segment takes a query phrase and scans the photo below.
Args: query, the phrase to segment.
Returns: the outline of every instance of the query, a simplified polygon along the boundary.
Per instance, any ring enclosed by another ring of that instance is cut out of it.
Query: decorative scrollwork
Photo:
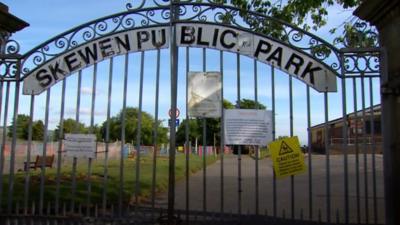
[[[170,23],[170,13],[169,8],[163,7],[156,8],[141,8],[137,10],[131,10],[100,19],[84,24],[62,34],[61,34],[26,53],[23,57],[23,64],[22,73],[25,75],[37,67],[47,62],[59,54],[77,47],[93,40],[99,38],[118,32],[155,25],[164,25]],[[159,2],[167,2],[165,1],[157,1]],[[157,5],[161,7],[161,3]]]
[[[170,4],[170,0],[141,0],[137,1],[131,0],[132,2],[126,4],[126,9],[129,10],[136,10],[141,9],[145,7],[156,7],[169,6]]]
[[[176,23],[193,22],[211,23],[218,24],[255,33],[274,40],[299,51],[323,63],[332,69],[336,74],[340,75],[344,64],[340,59],[341,52],[335,46],[296,26],[266,15],[251,11],[244,11],[232,5],[231,1],[215,0],[182,0],[178,1],[170,0],[130,0],[130,3],[126,4],[127,11],[126,11],[106,17],[84,24],[62,34],[46,42],[27,53],[23,57],[23,62],[22,73],[25,75],[40,65],[47,62],[57,55],[82,45],[95,39],[118,32],[134,29],[158,25],[166,25],[170,24],[171,14],[171,5],[176,8],[178,13]],[[364,39],[356,39],[350,36],[345,43],[350,44],[356,41],[362,46],[372,45],[377,47],[378,36],[374,30],[367,27],[365,23],[355,24],[356,30],[363,34]],[[372,57],[371,59],[363,58],[365,66],[363,67],[355,63],[351,63],[343,70],[376,70],[379,59]]]
[[[380,58],[380,53],[378,52],[359,52],[357,53],[348,53],[344,55],[344,71],[347,76],[360,76],[358,75],[367,76],[374,76],[379,75],[380,70],[379,66]]]

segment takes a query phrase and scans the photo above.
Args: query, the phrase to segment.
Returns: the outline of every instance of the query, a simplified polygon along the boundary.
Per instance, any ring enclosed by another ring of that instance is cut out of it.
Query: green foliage
[[[29,124],[31,120],[29,116],[21,114],[19,114],[18,116],[17,114],[16,125],[16,138],[26,140],[28,139],[29,131]],[[44,126],[43,121],[39,120],[37,121],[32,121],[32,140],[43,140],[44,134]],[[11,126],[8,127],[8,131],[7,135],[12,138],[13,132],[14,123],[12,122]]]
[[[136,140],[138,127],[138,112],[139,112],[137,108],[128,107],[125,111],[125,142],[136,144]],[[110,118],[110,120],[103,122],[101,129],[101,133],[102,139],[106,139],[107,124],[109,121],[109,133],[111,141],[121,140],[122,124],[121,122],[124,115],[123,109],[114,117]],[[141,112],[141,145],[152,145],[153,141],[153,134],[155,121],[153,117],[149,114],[145,112]],[[157,121],[158,125],[158,138],[157,143],[167,143],[167,128],[163,127],[161,121]]]
[[[246,99],[242,99],[241,101],[240,99],[239,105],[240,103],[240,108],[243,109],[266,109],[266,106],[261,103],[255,102],[254,100]]]
[[[67,134],[68,133],[82,133],[87,134],[88,132],[88,128],[86,128],[84,124],[76,121],[76,120],[69,118],[67,119],[65,119],[63,123],[63,135]],[[60,135],[60,125],[58,125],[54,133],[54,140],[58,140]]]
[[[297,25],[307,31],[316,31],[327,24],[328,8],[339,6],[344,10],[354,7],[360,4],[361,0],[289,0],[285,1],[265,0],[255,0],[251,1],[243,0],[232,0],[231,4],[239,8],[240,10],[239,14],[252,30],[266,34],[281,41],[287,41],[289,37],[287,35],[284,26],[279,22],[272,20],[263,20],[258,15],[246,13],[250,10],[288,23]],[[351,21],[343,22],[344,32],[334,39],[334,44],[341,44],[345,43],[350,47],[372,47],[376,42],[376,36],[367,35],[369,31],[359,32]],[[329,56],[330,50],[322,46],[314,46],[312,53],[316,55]],[[221,15],[219,19],[224,23],[233,23],[234,19],[232,15],[228,13]],[[223,0],[215,0],[214,2],[218,4],[227,3]],[[335,34],[337,27],[330,30],[332,34]],[[299,37],[303,35],[302,33],[296,33]]]

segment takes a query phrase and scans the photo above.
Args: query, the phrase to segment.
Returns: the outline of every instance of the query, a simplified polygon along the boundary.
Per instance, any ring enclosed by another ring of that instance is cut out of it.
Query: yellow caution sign
[[[277,178],[283,178],[288,176],[295,175],[302,173],[306,171],[306,167],[304,161],[304,156],[301,151],[299,141],[297,136],[294,137],[286,138],[272,142],[268,145],[270,150],[271,156],[273,163],[274,170]]]

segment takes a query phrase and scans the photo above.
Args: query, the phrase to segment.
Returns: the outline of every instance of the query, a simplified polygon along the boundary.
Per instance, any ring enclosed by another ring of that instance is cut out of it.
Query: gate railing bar
[[[0,203],[0,214],[2,211],[3,201],[3,180],[4,170],[5,154],[6,138],[7,132],[3,132],[2,141],[1,151],[0,158]],[[7,127],[8,109],[9,103],[10,83],[11,82],[7,81],[6,91],[5,102],[5,109],[3,121],[3,127]]]
[[[274,141],[276,137],[276,126],[275,121],[276,123],[275,116],[276,109],[275,106],[275,70],[274,63],[272,63],[271,70],[271,82],[272,102],[272,137]],[[274,169],[273,172],[273,190],[272,188],[273,196],[273,216],[276,217],[277,217],[277,196],[276,179],[276,175]]]
[[[14,110],[13,114],[14,113],[12,121],[14,125],[12,131],[12,141],[10,159],[9,182],[8,203],[8,210],[10,214],[12,210],[13,198],[15,175],[15,161],[16,141],[17,139],[16,135],[18,111],[19,102],[20,86],[19,75],[19,71],[17,71],[17,80],[15,83]],[[18,62],[17,68],[18,66],[17,70],[19,70],[20,65]]]
[[[370,107],[371,113],[370,111],[371,123],[371,136],[372,140],[371,144],[372,152],[372,167],[373,195],[373,207],[374,223],[377,224],[378,222],[377,198],[377,194],[376,173],[376,152],[375,133],[375,122],[374,109],[374,104],[373,91],[372,93],[373,87],[373,79],[369,78],[370,98]]]
[[[349,223],[349,191],[348,164],[348,131],[347,110],[347,99],[346,82],[346,78],[342,78],[341,80],[342,88],[342,119],[343,127],[342,131],[343,135],[343,141],[342,146],[343,150],[344,182],[344,223],[347,224]],[[342,54],[341,58],[342,62],[344,60]],[[344,75],[344,68],[342,68],[342,72]]]
[[[290,136],[291,138],[294,134],[293,127],[293,80],[292,76],[289,76],[289,116],[290,132]],[[291,199],[291,218],[294,219],[295,217],[295,188],[294,177],[292,174],[290,177]]]
[[[126,113],[126,109],[127,87],[128,71],[129,59],[129,55],[125,54],[124,68],[123,99],[122,113],[121,120],[121,136],[120,157],[120,168],[119,172],[120,177],[118,207],[119,207],[118,212],[119,212],[119,216],[122,217],[123,205],[122,203],[124,190],[124,147],[126,141],[125,134],[126,136],[125,129],[126,121],[125,123]]]
[[[255,214],[258,215],[259,215],[259,147],[257,144],[255,151],[255,158],[256,156],[255,163]],[[254,59],[254,90],[255,108],[258,109],[259,109],[258,98],[258,75],[257,64],[257,60]]]
[[[186,76],[185,74],[186,79],[185,96],[186,96],[185,103],[185,121],[186,119],[185,128],[185,182],[186,180],[185,187],[185,204],[186,224],[188,225],[189,223],[189,174],[189,156],[191,153],[191,147],[189,144],[189,118],[188,111],[189,113],[188,106],[188,82],[189,76],[188,78],[190,63],[190,56],[189,58],[190,51],[189,47],[186,47]]]
[[[224,212],[224,161],[224,152],[225,148],[224,137],[224,128],[223,130],[224,124],[224,87],[223,89],[224,85],[223,86],[224,80],[224,55],[222,50],[220,50],[220,63],[221,83],[221,119],[220,140],[220,161],[221,166],[220,171],[221,176],[220,185],[221,185],[220,194],[221,199],[220,200],[221,202],[220,211],[222,215]]]
[[[238,210],[239,218],[241,217],[242,213],[241,209],[242,201],[242,175],[241,152],[241,147],[239,144],[237,153],[238,155]],[[241,82],[240,81],[240,74],[241,76],[240,69],[240,54],[238,53],[236,53],[237,65],[237,108],[240,109],[240,101],[241,97],[240,86]]]
[[[94,117],[95,105],[96,95],[97,75],[97,64],[94,64],[93,71],[92,90],[91,106],[90,121],[90,133],[94,134]],[[90,216],[91,198],[91,186],[92,166],[92,158],[88,158],[88,169],[87,174],[88,172],[87,179],[87,216]],[[96,152],[97,150],[97,144],[96,146]]]
[[[364,192],[365,202],[365,223],[368,224],[369,222],[369,217],[368,190],[368,174],[367,153],[367,149],[366,136],[367,136],[366,131],[366,116],[365,89],[365,78],[361,78],[361,91],[362,99],[361,97],[362,103],[362,119],[363,125],[362,123],[363,135],[362,145],[364,152],[363,151],[364,161],[364,188],[365,194]]]
[[[74,129],[74,133],[78,133],[80,132],[79,127],[80,115],[80,111],[81,91],[82,75],[82,71],[81,69],[78,73],[78,81],[77,90],[76,109],[76,113],[75,117],[76,122],[76,126]],[[71,197],[71,205],[70,212],[74,213],[75,211],[75,206],[76,186],[76,176],[78,159],[75,155],[73,158],[72,178]]]
[[[35,96],[31,94],[30,105],[30,114],[28,132],[28,142],[27,151],[26,166],[24,166],[25,174],[25,178],[24,197],[24,215],[27,215],[28,205],[29,200],[30,196],[29,194],[30,180],[30,162],[32,143],[32,128],[34,112],[34,104]]]
[[[107,214],[106,213],[107,205],[107,196],[108,176],[108,154],[109,150],[110,134],[110,120],[111,106],[112,86],[113,71],[113,67],[114,57],[110,58],[109,70],[108,89],[107,111],[106,126],[105,148],[104,169],[103,191],[102,201],[102,205],[103,215]]]
[[[138,117],[138,121],[136,139],[136,177],[135,198],[135,210],[139,205],[140,185],[140,161],[141,155],[140,157],[141,147],[141,137],[142,117],[142,112],[143,94],[143,90],[144,70],[144,61],[145,53],[143,50],[141,53],[140,78],[139,95]]]
[[[152,194],[151,198],[152,212],[152,218],[154,221],[155,215],[155,198],[156,192],[155,194],[156,178],[157,158],[158,144],[158,140],[157,142],[158,136],[158,129],[159,125],[158,123],[159,105],[158,107],[159,100],[159,96],[160,66],[160,49],[157,49],[157,58],[156,79],[156,85],[155,106],[155,120],[153,138],[154,147],[153,154],[153,158],[152,179]]]
[[[357,113],[355,113],[354,117],[355,135],[355,141],[356,157],[355,161],[356,183],[356,204],[357,215],[356,213],[357,219],[357,223],[361,223],[360,206],[360,186],[359,182],[360,177],[359,172],[359,154],[358,135],[358,117]],[[357,87],[356,78],[352,78],[353,84],[353,96],[354,112],[358,112],[357,111]]]
[[[371,136],[372,140],[371,144],[372,152],[372,177],[373,187],[372,185],[373,191],[373,215],[374,223],[378,225],[378,220],[377,201],[376,178],[376,163],[375,159],[376,155],[376,145],[374,135],[375,137],[375,123],[374,112],[373,105],[374,107],[373,91],[372,93],[373,87],[373,82],[372,78],[369,78],[370,99],[370,120],[371,126],[370,124],[371,130]]]
[[[207,147],[206,149],[207,143],[207,137],[206,139],[207,130],[206,126],[207,124],[207,120],[206,118],[202,118],[203,130],[203,144],[202,148],[203,168],[203,214],[205,217],[207,210],[207,178],[206,180],[207,173],[206,169],[207,165],[206,163],[207,151]],[[202,64],[203,70],[203,72],[206,72],[206,49],[204,48],[202,48],[202,60],[203,66]]]
[[[177,32],[176,29],[176,22],[179,18],[179,8],[176,4],[180,1],[176,0],[170,0],[170,30],[171,34],[170,41],[170,60],[171,94],[171,107],[172,112],[176,112],[177,108],[177,93],[178,71],[178,61],[179,53],[176,41]],[[170,136],[169,147],[169,165],[168,172],[169,176],[168,181],[168,220],[172,224],[176,220],[175,213],[175,166],[176,144],[176,113],[172,113],[171,116]]]
[[[308,154],[308,176],[309,196],[309,220],[313,220],[313,193],[312,174],[312,150],[311,146],[312,142],[311,123],[311,111],[310,92],[310,88],[308,85],[306,88],[307,108],[307,120],[308,140],[308,148],[307,146]]]
[[[58,138],[59,138],[58,142],[57,161],[56,183],[55,211],[58,216],[60,205],[60,187],[61,177],[60,179],[61,174],[61,170],[62,152],[63,139],[64,131],[64,120],[65,102],[65,98],[66,86],[67,78],[64,78],[62,82],[62,86],[61,105],[60,114],[59,127],[59,131]],[[95,64],[95,68],[96,66],[98,64]]]
[[[0,119],[1,117],[3,106],[3,100],[4,94],[3,96],[4,86],[4,81],[0,81]],[[0,210],[1,212],[1,208],[0,206]],[[0,193],[1,195],[1,190]]]
[[[328,103],[329,105],[328,98],[328,91],[324,92],[324,96],[325,126],[324,124],[325,130],[325,139],[324,143],[325,145],[326,165],[326,197],[326,206],[327,216],[326,214],[327,219],[327,223],[331,223],[331,198],[330,193],[331,195],[331,189],[330,184],[331,186],[330,175],[330,151],[328,139],[329,139],[329,111]]]
[[[50,95],[51,91],[52,90],[48,89],[46,95],[46,106],[45,117],[43,139],[43,144],[42,155],[43,159],[47,158],[46,157],[47,143],[48,129],[49,119],[49,115]],[[45,175],[46,169],[45,165],[45,161],[46,160],[42,160],[41,165],[41,170],[40,189],[40,194],[39,211],[39,215],[43,215],[44,199],[44,193]]]

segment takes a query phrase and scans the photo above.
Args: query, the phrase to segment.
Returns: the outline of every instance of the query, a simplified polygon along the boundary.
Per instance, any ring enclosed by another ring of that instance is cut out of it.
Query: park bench
[[[37,155],[35,161],[31,162],[30,161],[29,168],[35,169],[40,168],[41,168],[43,160],[43,156],[41,156]],[[52,156],[45,156],[44,162],[44,166],[47,167],[52,168],[52,167],[54,160],[54,155],[50,155]],[[24,170],[26,171],[28,168],[27,162],[24,162]]]

